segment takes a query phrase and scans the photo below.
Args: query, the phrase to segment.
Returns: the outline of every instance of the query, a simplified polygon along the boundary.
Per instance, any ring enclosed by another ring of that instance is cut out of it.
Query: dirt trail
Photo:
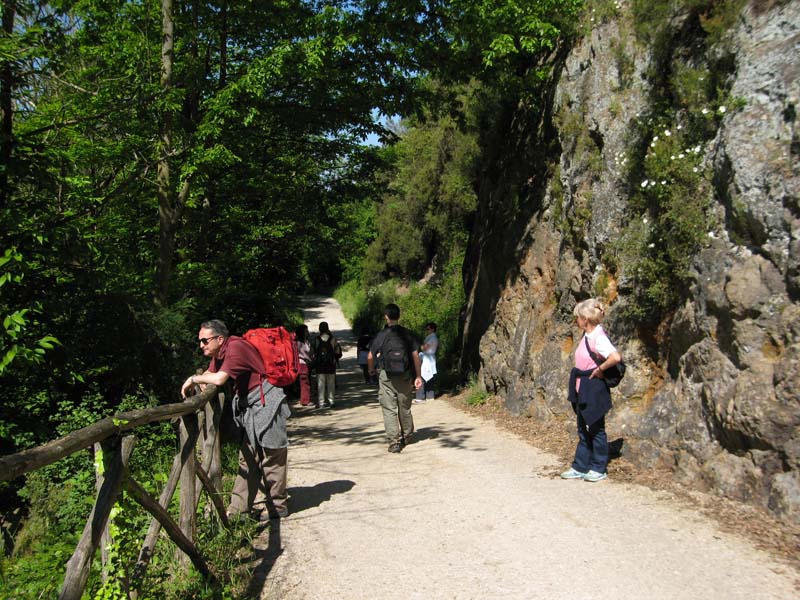
[[[353,336],[335,301],[314,297],[304,311],[312,332],[325,319],[345,347],[335,409],[315,411],[295,405],[290,434],[290,517],[265,532],[256,544],[259,561],[251,590],[261,590],[261,599],[517,599],[578,600],[594,598],[637,599],[798,599],[797,573],[739,538],[726,533],[697,512],[672,505],[663,494],[641,487],[609,481],[594,484],[552,478],[551,473],[564,465],[516,437],[438,400],[412,407],[418,436],[400,455],[387,453],[376,389],[364,385],[356,362]]]

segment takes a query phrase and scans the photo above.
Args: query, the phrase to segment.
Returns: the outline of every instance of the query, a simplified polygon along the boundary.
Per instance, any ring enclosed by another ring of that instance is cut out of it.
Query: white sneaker
[[[559,476],[563,479],[584,479],[587,473],[580,472],[574,469],[575,468],[571,468],[564,472]]]
[[[607,473],[601,473],[591,470],[583,476],[584,481],[593,482],[597,482],[607,478]]]

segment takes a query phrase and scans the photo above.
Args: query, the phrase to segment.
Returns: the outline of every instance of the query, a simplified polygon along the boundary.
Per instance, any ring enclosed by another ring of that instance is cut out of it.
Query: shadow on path
[[[292,500],[292,515],[296,514],[305,510],[319,506],[325,502],[330,500],[334,495],[347,493],[357,484],[350,480],[334,480],[320,483],[313,486],[299,486],[289,488],[289,493]]]
[[[267,547],[262,549],[255,548],[253,554],[248,558],[246,562],[260,561],[253,571],[252,576],[247,588],[241,598],[256,599],[260,598],[269,575],[276,562],[283,552],[281,537],[281,529],[280,520],[276,519],[271,521],[267,529],[268,540]]]

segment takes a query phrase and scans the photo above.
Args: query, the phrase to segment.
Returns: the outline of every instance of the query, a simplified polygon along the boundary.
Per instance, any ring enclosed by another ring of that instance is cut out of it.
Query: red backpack
[[[264,363],[266,370],[266,378],[274,386],[282,387],[291,385],[297,379],[299,368],[299,359],[294,335],[289,333],[283,326],[271,328],[258,328],[249,330],[241,336],[257,349]]]

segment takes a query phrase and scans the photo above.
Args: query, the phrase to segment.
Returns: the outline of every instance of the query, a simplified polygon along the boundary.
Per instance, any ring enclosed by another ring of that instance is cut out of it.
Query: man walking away
[[[331,334],[328,323],[324,321],[319,323],[319,333],[314,342],[314,363],[317,373],[318,392],[317,408],[334,406],[335,382],[336,365],[342,355],[342,351],[335,337]]]
[[[288,515],[287,476],[287,456],[288,438],[286,424],[290,411],[283,390],[267,382],[263,360],[255,347],[240,337],[229,335],[226,325],[217,319],[202,323],[199,332],[199,343],[204,355],[211,359],[208,368],[203,374],[190,376],[180,389],[183,398],[193,385],[211,384],[222,386],[230,377],[234,382],[233,414],[235,422],[243,431],[239,457],[239,468],[232,492],[228,513],[230,518],[251,512],[257,492],[261,489],[267,498],[267,510],[258,515],[258,519],[284,517]]]
[[[389,443],[388,452],[399,453],[409,441],[414,429],[411,408],[413,390],[422,388],[421,364],[418,352],[419,342],[409,330],[399,325],[400,309],[396,304],[391,303],[384,306],[384,319],[388,325],[373,339],[368,356],[368,369],[373,375],[379,368],[379,400],[382,410],[386,436]]]

